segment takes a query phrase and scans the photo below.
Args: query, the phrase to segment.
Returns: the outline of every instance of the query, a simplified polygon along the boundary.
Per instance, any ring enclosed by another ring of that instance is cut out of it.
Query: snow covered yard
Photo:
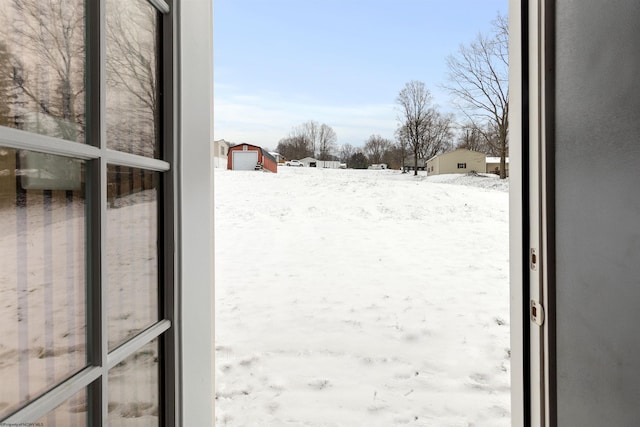
[[[278,174],[215,170],[216,374],[216,426],[509,426],[508,233],[508,184],[493,177],[451,175],[432,177],[401,174],[397,171],[322,170],[280,167]]]

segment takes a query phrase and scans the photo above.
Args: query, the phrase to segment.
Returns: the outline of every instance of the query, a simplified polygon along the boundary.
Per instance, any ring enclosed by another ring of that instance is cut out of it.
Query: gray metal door
[[[254,170],[258,161],[258,151],[233,151],[232,154],[233,157],[232,162],[233,166],[233,170]]]
[[[546,4],[551,6],[545,18],[553,43],[547,46],[547,66],[550,88],[545,99],[549,174],[545,197],[550,207],[548,211],[550,248],[548,268],[549,322],[549,351],[547,360],[549,371],[549,424],[561,426],[639,426],[640,420],[640,2],[636,0],[557,0]]]

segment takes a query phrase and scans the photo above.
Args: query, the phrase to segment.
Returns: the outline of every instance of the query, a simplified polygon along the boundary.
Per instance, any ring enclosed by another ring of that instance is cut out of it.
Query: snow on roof
[[[486,161],[486,163],[500,163],[500,157],[491,157],[487,156]],[[507,163],[509,163],[509,159],[507,156],[505,159],[506,164]]]
[[[429,162],[439,157],[445,156],[458,151],[467,151],[473,153],[481,153],[481,152],[464,148],[456,148],[456,149],[442,153],[437,154],[427,160],[427,162]]]

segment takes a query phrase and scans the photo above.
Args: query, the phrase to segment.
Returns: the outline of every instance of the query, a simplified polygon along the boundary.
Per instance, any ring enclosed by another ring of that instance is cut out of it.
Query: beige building
[[[482,174],[486,169],[486,154],[465,149],[458,149],[451,152],[437,155],[427,161],[426,168],[428,175],[477,172]]]

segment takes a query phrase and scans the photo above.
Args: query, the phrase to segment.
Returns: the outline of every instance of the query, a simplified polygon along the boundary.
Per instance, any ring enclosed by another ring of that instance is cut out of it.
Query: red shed
[[[277,162],[275,158],[265,150],[260,147],[244,143],[229,148],[227,162],[227,169],[234,170],[267,170],[274,173],[277,173]]]

